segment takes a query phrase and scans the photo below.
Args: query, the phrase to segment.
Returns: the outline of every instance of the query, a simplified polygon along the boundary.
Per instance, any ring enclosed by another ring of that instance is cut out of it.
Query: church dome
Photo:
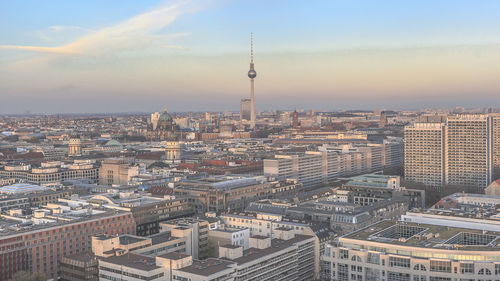
[[[167,113],[166,108],[163,113],[160,116],[158,120],[160,122],[172,122],[173,119],[171,115]]]

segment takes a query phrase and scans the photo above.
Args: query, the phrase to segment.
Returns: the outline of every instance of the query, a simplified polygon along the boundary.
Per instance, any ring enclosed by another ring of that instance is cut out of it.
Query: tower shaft
[[[251,106],[250,108],[251,112],[250,125],[253,130],[255,127],[255,112],[254,95],[254,80],[252,77],[250,80],[250,92]]]

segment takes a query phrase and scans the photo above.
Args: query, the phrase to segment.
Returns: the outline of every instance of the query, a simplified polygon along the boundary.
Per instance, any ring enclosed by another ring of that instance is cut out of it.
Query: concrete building
[[[242,99],[240,103],[240,120],[243,121],[243,120],[250,121],[251,117],[251,99]]]
[[[0,177],[12,178],[32,184],[41,185],[54,185],[66,180],[85,179],[95,182],[98,178],[98,168],[95,167],[95,161],[80,161],[76,160],[72,163],[64,163],[59,161],[45,162],[36,167],[34,166],[22,164],[7,164],[0,171]]]
[[[108,185],[128,185],[131,181],[132,177],[139,175],[139,167],[135,165],[130,164],[126,159],[115,158],[111,158],[103,161],[99,170],[99,184]]]
[[[434,187],[441,187],[445,182],[445,125],[442,123],[417,123],[405,127],[404,159],[404,163],[405,180],[420,183]]]
[[[211,258],[203,260],[198,260],[186,254],[173,252],[161,255],[153,258],[135,254],[130,254],[105,258],[99,261],[99,272],[100,280],[125,280],[129,281],[152,280],[164,280],[169,281],[180,280],[203,281],[218,281],[241,280],[245,281],[256,280],[314,280],[314,242],[313,237],[305,235],[288,235],[280,239],[272,239],[267,237],[257,236],[249,238],[250,248],[244,251],[242,246],[235,246],[229,245],[220,247],[220,258]]]
[[[174,189],[174,195],[180,197],[186,198],[191,206],[196,212],[201,213],[212,211],[216,212],[230,210],[243,210],[252,201],[259,199],[276,198],[282,195],[300,191],[302,187],[302,185],[292,181],[269,181],[264,177],[249,177],[251,178],[218,176],[197,180],[186,180],[175,184]]]
[[[498,116],[481,114],[470,115],[452,115],[448,116],[445,123],[416,123],[405,128],[405,176],[407,180],[422,183],[429,186],[438,187],[445,185],[472,187],[481,192],[495,179],[495,163],[500,163],[498,155],[500,155],[499,128],[500,123]]]
[[[186,237],[186,241],[187,245],[186,247],[187,251],[196,259],[201,258],[205,258],[208,256],[209,246],[208,236],[209,228],[209,223],[207,220],[190,218],[182,218],[184,219],[179,219],[161,223],[160,226],[161,232],[165,232],[170,231],[174,235],[178,237]]]
[[[460,115],[456,116],[449,116],[447,121],[445,155],[446,153],[445,176],[446,174],[445,183],[452,185],[467,186],[476,187],[479,191],[483,191],[492,181],[493,165],[493,141],[492,134],[493,126],[491,117],[486,115]]]
[[[132,213],[135,224],[137,235],[142,236],[151,235],[160,232],[160,222],[191,215],[193,212],[186,199],[172,197],[164,198],[152,197],[142,193],[135,193],[119,192],[117,193],[107,193],[81,197],[73,197],[70,199],[61,199],[58,201],[71,206],[88,206],[101,207],[112,210],[128,211]]]
[[[98,260],[96,256],[91,252],[84,252],[66,256],[68,257],[62,257],[60,262],[59,277],[60,281],[99,281],[98,266]]]
[[[301,154],[291,154],[275,155],[273,159],[264,159],[264,175],[288,179],[296,179],[306,187],[310,187],[328,183],[342,177],[375,172],[380,171],[386,168],[396,167],[402,163],[402,155],[394,152],[403,144],[392,142],[382,144],[350,145],[329,146],[327,145],[322,146],[316,151],[307,151]]]
[[[496,180],[500,179],[500,115],[496,114],[498,115],[493,115],[492,119],[493,129],[493,161],[493,179]]]
[[[135,234],[135,223],[130,212],[121,212],[92,209],[76,209],[68,207],[50,206],[33,211],[33,215],[22,215],[21,210],[11,210],[7,213],[2,214],[0,221],[0,263],[1,267],[0,274],[0,280],[8,280],[16,271],[39,272],[43,273],[50,278],[57,278],[59,273],[60,259],[65,256],[69,256],[78,253],[89,251],[91,247],[91,236],[99,233],[114,234],[123,234],[128,233]]]
[[[488,280],[496,280],[500,274],[500,250],[494,241],[498,238],[500,232],[486,231],[433,224],[383,221],[339,238],[338,243],[327,247],[322,257],[323,265],[322,280],[348,281],[352,280],[365,281],[416,281]]]
[[[249,248],[250,228],[242,228],[220,227],[216,229],[210,229],[208,233],[209,249],[214,252],[210,255],[219,256],[219,246],[228,245],[238,246],[242,246],[244,251]]]

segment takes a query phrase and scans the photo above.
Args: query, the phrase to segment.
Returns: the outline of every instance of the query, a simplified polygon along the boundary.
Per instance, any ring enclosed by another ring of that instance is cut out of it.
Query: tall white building
[[[493,165],[493,141],[492,134],[493,130],[492,117],[485,115],[457,115],[448,117],[446,129],[446,140],[445,151],[447,160],[445,166],[445,180],[447,184],[465,186],[473,186],[482,190],[488,186],[492,181]]]
[[[479,192],[486,188],[500,173],[495,175],[495,171],[500,171],[500,117],[491,115],[475,114],[448,115],[446,123],[418,123],[405,127],[405,178],[410,181],[419,182],[431,186],[439,187],[445,184],[478,188]]]
[[[445,127],[443,123],[417,123],[406,127],[404,132],[405,136],[404,151],[405,165],[404,167],[405,179],[409,181],[416,182],[435,187],[441,187],[445,181]]]

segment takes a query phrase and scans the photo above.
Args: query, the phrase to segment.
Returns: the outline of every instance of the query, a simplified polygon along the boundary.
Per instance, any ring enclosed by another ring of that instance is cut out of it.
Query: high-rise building
[[[381,111],[380,116],[380,122],[379,126],[382,128],[384,128],[388,123],[387,112],[385,111]]]
[[[493,131],[493,179],[495,180],[500,179],[500,115],[497,114],[492,117]]]
[[[442,123],[416,123],[412,125],[405,127],[404,159],[405,159],[404,171],[406,180],[414,182],[422,183],[429,186],[440,187],[444,184],[445,166],[445,125]]]
[[[492,181],[493,164],[492,117],[485,115],[456,115],[447,117],[445,153],[446,155],[445,172],[445,180],[447,184],[454,185],[475,187],[481,190],[485,189]]]
[[[298,116],[298,112],[295,110],[292,115],[292,127],[294,128],[298,128],[299,124]]]
[[[499,126],[500,122],[496,116],[479,114],[474,115],[470,114],[452,115],[447,117],[446,123],[418,123],[405,127],[405,179],[431,186],[439,187],[445,184],[475,188],[482,192],[494,179],[494,167],[500,166],[500,155]]]
[[[250,115],[251,129],[255,128],[255,124],[256,118],[255,113],[255,109],[254,88],[254,79],[256,76],[256,71],[254,70],[253,53],[253,32],[251,35],[251,58],[250,69],[248,73],[248,76],[250,79],[251,86],[250,91],[250,107]]]
[[[245,120],[250,121],[251,119],[251,99],[242,99],[240,105],[240,120]]]

